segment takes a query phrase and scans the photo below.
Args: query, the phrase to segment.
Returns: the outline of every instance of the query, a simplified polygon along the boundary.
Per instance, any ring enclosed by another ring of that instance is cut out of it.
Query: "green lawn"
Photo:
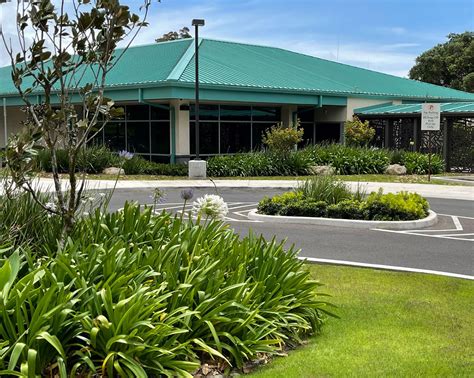
[[[324,291],[333,295],[332,301],[340,306],[337,312],[341,319],[328,319],[321,335],[311,338],[307,345],[290,352],[288,357],[274,359],[271,363],[253,374],[251,378],[264,377],[299,377],[353,376],[357,377],[378,376],[443,376],[474,376],[474,281],[419,274],[411,274],[345,267],[312,265],[310,268],[316,278],[327,284]]]

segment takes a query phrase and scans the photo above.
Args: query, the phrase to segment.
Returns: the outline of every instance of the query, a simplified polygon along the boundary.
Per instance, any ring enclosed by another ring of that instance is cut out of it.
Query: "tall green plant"
[[[18,2],[16,22],[18,42],[13,44],[0,32],[7,53],[11,61],[11,75],[13,83],[24,104],[27,118],[22,132],[11,138],[6,151],[6,159],[12,178],[18,186],[33,195],[34,189],[30,178],[34,171],[34,159],[39,149],[44,145],[51,155],[51,166],[54,185],[56,206],[49,211],[63,218],[63,239],[72,231],[77,211],[80,205],[84,188],[84,178],[79,183],[76,172],[82,150],[102,129],[110,119],[123,116],[123,109],[114,107],[114,102],[104,94],[108,75],[130,45],[139,31],[146,23],[119,1],[77,1],[73,7],[66,6],[66,0],[57,1],[45,0],[39,1]],[[68,187],[62,187],[59,176],[60,170],[57,151],[61,149],[66,150],[67,159]],[[144,0],[141,8],[146,19],[151,0]],[[41,93],[41,103],[37,105],[33,101],[32,93]],[[118,53],[115,47],[125,41],[125,47]],[[19,51],[13,49],[13,45],[17,46]]]

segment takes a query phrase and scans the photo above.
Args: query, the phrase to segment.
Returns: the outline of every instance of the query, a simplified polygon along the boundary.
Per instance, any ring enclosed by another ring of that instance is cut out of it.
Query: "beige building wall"
[[[403,103],[399,100],[391,100],[375,99],[353,98],[348,98],[347,102],[346,111],[346,117],[344,121],[348,120],[352,120],[354,113],[354,109],[376,105],[390,102],[394,105],[399,105]]]
[[[346,119],[346,107],[342,106],[323,106],[323,107],[315,109],[315,118],[316,122],[344,122]]]
[[[180,105],[189,105],[188,103],[180,100],[172,100],[170,103],[175,110],[175,118],[176,146],[176,155],[190,155],[190,114],[189,110],[180,110]]]
[[[21,122],[25,120],[25,114],[21,111],[19,107],[6,107],[6,116],[7,121],[6,128],[8,136],[19,132],[21,127]],[[4,148],[6,144],[5,139],[5,135],[4,110],[3,106],[0,106],[0,148]]]

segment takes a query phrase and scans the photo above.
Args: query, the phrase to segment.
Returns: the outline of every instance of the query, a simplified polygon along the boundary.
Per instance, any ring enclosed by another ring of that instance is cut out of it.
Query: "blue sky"
[[[212,38],[276,46],[349,64],[402,76],[406,76],[417,55],[438,43],[445,41],[447,33],[474,30],[474,0],[285,0],[163,0],[153,4],[149,18],[150,26],[137,38],[136,43],[149,43],[165,32],[189,26],[192,18],[206,18],[206,25],[202,30],[202,36]],[[3,25],[5,31],[14,18],[11,13],[14,7],[3,6]],[[135,8],[142,0],[129,0],[125,1]],[[3,55],[0,49],[0,63],[5,63]]]

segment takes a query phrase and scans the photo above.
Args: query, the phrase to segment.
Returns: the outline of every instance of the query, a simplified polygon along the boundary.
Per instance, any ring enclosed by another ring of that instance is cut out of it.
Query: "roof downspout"
[[[4,146],[6,149],[8,137],[7,122],[7,111],[6,102],[6,98],[3,98],[3,114],[4,132]]]
[[[170,107],[171,112],[170,116],[171,118],[170,122],[171,124],[171,155],[170,162],[173,164],[177,163],[176,162],[176,110],[174,106]]]

